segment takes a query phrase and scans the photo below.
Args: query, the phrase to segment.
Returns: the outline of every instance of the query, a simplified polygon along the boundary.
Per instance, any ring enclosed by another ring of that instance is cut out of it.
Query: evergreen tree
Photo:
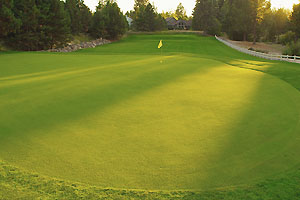
[[[253,39],[253,44],[255,44],[257,40],[258,32],[258,30],[259,26],[263,19],[264,14],[270,9],[271,5],[271,4],[269,1],[265,0],[251,0],[251,11],[252,9],[251,15],[253,27],[252,29]]]
[[[298,39],[300,36],[300,4],[295,5],[293,6],[293,10],[290,18],[291,19],[292,29],[297,35]]]
[[[111,39],[115,39],[119,37],[121,35],[125,33],[128,28],[128,24],[126,18],[122,13],[116,2],[115,2],[111,0],[107,0],[106,2],[102,1],[100,1],[92,18],[92,23],[90,33],[93,37],[97,38],[102,37]]]
[[[183,3],[179,3],[179,5],[178,5],[176,10],[175,13],[177,17],[177,19],[185,20],[189,19],[188,18],[186,14],[186,12],[182,4]]]
[[[45,42],[40,46],[40,49],[46,49],[64,45],[69,39],[70,35],[70,19],[68,14],[64,9],[64,4],[62,1],[58,0],[51,0],[47,1],[39,0],[37,4],[37,5],[40,10],[40,18],[39,22],[40,26],[39,25],[40,40]]]
[[[126,18],[122,13],[116,2],[107,1],[106,5],[103,9],[102,11],[104,16],[104,21],[106,33],[106,38],[112,39],[116,39],[117,38],[121,35],[125,33],[128,28],[128,24]]]
[[[250,0],[232,0],[230,1],[225,1],[221,10],[221,21],[223,25],[223,31],[224,31],[228,34],[231,39],[238,40],[247,40],[248,34],[249,36],[250,28],[252,23],[251,14]]]
[[[70,25],[72,34],[77,34],[81,32],[82,28],[80,17],[80,0],[66,0],[65,7],[70,17]]]
[[[90,35],[95,38],[98,38],[103,37],[107,34],[105,30],[104,16],[102,10],[105,6],[105,5],[104,1],[99,1],[97,8],[96,6],[96,11],[92,17],[91,25],[90,30]]]
[[[165,30],[167,26],[166,22],[164,18],[161,14],[157,14],[155,18],[154,31],[158,31]]]
[[[13,0],[0,0],[0,38],[3,37],[7,36],[10,33],[15,33],[19,28],[21,24],[21,21],[16,18],[13,12]]]
[[[144,7],[148,5],[149,4],[149,0],[135,0],[134,8],[135,10],[141,7]]]
[[[13,10],[16,18],[20,20],[22,24],[18,30],[14,34],[10,34],[7,41],[9,44],[17,49],[28,50],[38,50],[39,37],[36,34],[39,27],[38,19],[39,15],[39,11],[35,3],[35,0],[17,0],[19,1],[14,1],[14,5]]]
[[[165,29],[166,25],[166,23],[162,16],[158,14],[156,10],[152,5],[151,3],[146,3],[149,1],[136,1],[134,13],[133,11],[133,21],[132,25],[135,30],[140,31],[154,31],[161,30]]]
[[[145,8],[144,17],[144,19],[146,23],[145,24],[145,30],[143,31],[153,31],[155,30],[155,26],[156,14],[154,11],[154,9],[150,2]]]
[[[213,35],[219,35],[221,31],[221,24],[217,17],[218,17],[219,5],[217,0],[197,0],[196,3],[193,14],[193,22],[192,26],[194,30],[202,30],[207,33]]]
[[[81,28],[80,32],[87,33],[89,30],[91,24],[92,18],[92,13],[89,8],[85,5],[83,1],[81,1],[80,4],[80,20]]]

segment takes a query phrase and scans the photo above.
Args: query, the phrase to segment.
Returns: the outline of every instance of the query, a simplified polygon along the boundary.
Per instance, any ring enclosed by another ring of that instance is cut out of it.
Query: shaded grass
[[[249,186],[225,188],[216,190],[202,191],[151,191],[137,190],[115,189],[94,187],[74,182],[69,182],[41,176],[37,174],[25,172],[17,168],[11,166],[1,161],[0,166],[0,198],[3,199],[125,199],[193,199],[209,200],[212,199],[247,199],[251,200],[268,199],[276,200],[287,199],[296,199],[300,197],[300,187],[299,183],[300,179],[300,170],[287,173],[283,176],[280,176],[275,179],[268,180]]]
[[[261,60],[237,52],[228,48],[212,39],[191,35],[157,35],[146,36],[140,35],[127,38],[117,43],[101,47],[68,54],[26,53],[0,55],[1,69],[0,79],[1,111],[6,114],[1,116],[1,153],[2,157],[17,165],[55,177],[90,183],[95,186],[101,180],[104,187],[118,187],[128,188],[137,187],[153,189],[210,189],[209,192],[197,192],[177,191],[169,192],[125,190],[106,190],[85,185],[83,189],[73,188],[71,183],[63,181],[64,186],[60,185],[53,179],[38,176],[38,180],[43,182],[47,185],[38,190],[26,187],[37,181],[27,178],[31,175],[16,169],[21,175],[15,181],[28,180],[13,187],[6,175],[2,177],[1,193],[6,195],[7,191],[18,191],[19,195],[49,198],[80,198],[123,198],[121,197],[167,199],[171,198],[186,199],[212,198],[239,199],[244,196],[250,199],[286,197],[296,197],[298,174],[297,143],[298,97],[298,91],[273,77],[254,72],[228,67],[232,66],[265,72],[277,76],[299,89],[298,66],[288,63]],[[154,169],[151,173],[161,179],[136,177],[132,179],[132,173],[125,171],[132,167],[130,163],[138,163],[139,168],[134,168],[136,174],[144,174],[147,170],[144,165]],[[157,41],[164,36],[164,64],[158,64],[161,59],[156,49]],[[192,167],[198,167],[196,171],[205,172],[205,176],[183,170],[170,172],[170,166],[179,166],[183,169],[188,169],[187,163]],[[203,143],[203,138],[198,138],[197,133],[203,134],[223,133]],[[225,186],[239,184],[252,185],[220,190],[210,188]],[[103,160],[107,161],[107,168],[112,170],[98,170]],[[205,123],[201,124],[202,120],[215,125],[213,129]],[[273,180],[262,182],[261,178],[271,177]],[[116,151],[109,149],[109,144],[118,147]],[[43,159],[52,157],[56,155],[55,162]],[[107,179],[107,174],[115,177],[117,181]],[[204,163],[197,155],[202,155],[207,158]],[[53,188],[59,188],[64,192],[53,192]],[[279,193],[274,190],[282,186],[283,191]],[[84,141],[88,141],[86,146],[77,146]],[[42,192],[52,187],[50,194]],[[139,152],[149,152],[148,156],[139,154]],[[107,145],[103,150],[92,150]],[[117,154],[121,155],[118,160],[109,158],[116,158]],[[205,96],[207,101],[198,101]],[[180,181],[180,177],[185,177],[185,182]],[[168,133],[164,138],[160,133]],[[214,154],[202,154],[206,151]],[[82,176],[83,171],[88,177]],[[158,167],[162,168],[161,174]]]

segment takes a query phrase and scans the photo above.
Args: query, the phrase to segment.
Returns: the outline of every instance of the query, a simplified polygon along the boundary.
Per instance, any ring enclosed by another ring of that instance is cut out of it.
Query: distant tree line
[[[92,13],[90,9],[85,5],[83,0],[68,0],[64,1],[58,0],[0,0],[0,39],[13,48],[21,50],[40,50],[63,46],[71,39],[72,35],[80,34],[81,33],[88,34],[94,37],[102,37],[110,39],[114,39],[126,32],[128,25],[125,17],[121,12],[116,2],[112,0],[100,1],[95,13]]]

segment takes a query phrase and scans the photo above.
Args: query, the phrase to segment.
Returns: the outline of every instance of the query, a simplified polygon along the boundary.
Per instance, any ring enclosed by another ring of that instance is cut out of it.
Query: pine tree
[[[252,25],[251,12],[250,0],[233,0],[229,1],[225,1],[221,10],[221,16],[223,27],[223,31],[224,31],[228,34],[231,39],[238,40],[246,40],[250,32],[250,29]]]
[[[155,26],[156,14],[155,14],[153,6],[149,3],[145,8],[145,14],[144,12],[145,17],[144,19],[146,23],[145,24],[145,28],[146,30],[144,31],[153,31],[155,30]]]
[[[149,4],[149,0],[135,0],[134,8],[135,10],[141,7],[144,7],[148,5]]]
[[[185,10],[182,4],[183,3],[179,3],[179,5],[178,5],[176,10],[175,13],[178,19],[185,20],[189,19],[188,18]]]
[[[81,32],[82,28],[80,17],[80,5],[81,1],[79,0],[66,0],[65,7],[70,17],[70,25],[72,34],[77,34]]]
[[[122,13],[116,2],[111,1],[107,1],[106,5],[105,6],[102,10],[103,13],[105,30],[106,34],[105,37],[111,39],[115,39],[119,37],[121,35],[125,33],[128,28],[128,26],[126,18]]]
[[[42,27],[44,27],[43,30],[45,32],[47,41],[47,45],[44,46],[44,48],[50,48],[63,46],[69,39],[70,35],[70,19],[68,14],[64,9],[64,4],[62,1],[58,0],[49,0],[50,5],[49,8],[48,13],[45,13],[46,17],[45,24],[44,23]]]
[[[117,4],[117,3],[111,0],[105,0],[107,1],[100,0],[96,9],[96,11],[93,16],[92,19],[90,31],[91,36],[95,38],[98,38],[102,37],[111,39],[115,39],[117,38],[121,35],[125,33],[128,28],[128,26],[126,18],[120,10],[120,9]]]
[[[90,30],[90,35],[95,38],[98,38],[103,37],[107,34],[105,30],[104,16],[102,11],[105,6],[105,2],[100,0],[97,7],[96,6],[96,11],[92,17],[91,25]]]
[[[0,0],[0,38],[3,37],[7,36],[10,33],[15,33],[19,28],[21,24],[21,21],[16,18],[13,12],[13,0]]]
[[[221,24],[217,18],[219,9],[219,5],[217,0],[197,0],[196,5],[194,9],[193,16],[193,22],[192,26],[194,30],[202,30],[209,34],[213,35],[217,34],[216,35],[220,34],[221,28]]]
[[[253,44],[255,44],[257,40],[257,34],[259,26],[263,19],[263,17],[266,11],[270,9],[271,5],[271,4],[269,1],[265,0],[251,0],[251,9],[252,11],[251,16],[253,24],[252,32],[253,36]]]
[[[81,1],[79,5],[80,11],[80,18],[81,28],[80,32],[87,33],[89,30],[91,24],[92,18],[92,13],[89,8],[85,5],[83,1]]]
[[[22,24],[19,30],[17,30],[15,34],[13,34],[9,35],[8,42],[9,44],[17,49],[28,50],[38,50],[39,37],[36,33],[39,26],[38,19],[39,15],[39,11],[36,5],[34,0],[17,0],[19,1],[14,1],[14,5],[13,10],[16,18],[20,20]]]
[[[290,18],[291,19],[292,29],[297,35],[298,39],[300,36],[300,4],[295,5],[293,6],[293,10]]]

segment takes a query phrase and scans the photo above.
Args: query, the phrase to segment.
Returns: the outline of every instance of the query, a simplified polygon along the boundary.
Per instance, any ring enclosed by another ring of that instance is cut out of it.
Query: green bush
[[[296,33],[291,31],[286,32],[288,33],[282,34],[278,37],[278,43],[285,45],[287,45],[296,41],[297,40],[296,37]]]
[[[292,56],[297,55],[295,56],[300,56],[300,41],[296,41],[298,42],[293,42],[289,44],[285,50],[283,52],[284,55],[290,55]]]

